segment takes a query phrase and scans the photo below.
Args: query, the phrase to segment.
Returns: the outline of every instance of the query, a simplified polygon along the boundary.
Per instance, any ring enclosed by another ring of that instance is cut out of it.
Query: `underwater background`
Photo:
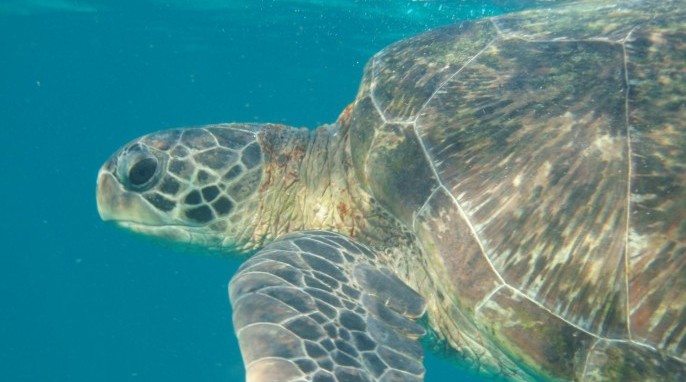
[[[98,168],[116,149],[135,137],[161,129],[224,122],[275,122],[312,128],[332,121],[355,96],[366,60],[385,45],[434,27],[534,6],[534,1],[454,1],[450,2],[307,0],[276,1],[178,0],[0,0],[0,187],[2,248],[0,254],[0,381],[244,381],[243,365],[233,331],[226,285],[240,262],[230,257],[190,254],[149,242],[100,221],[95,204],[95,182]],[[477,381],[447,361],[427,351],[427,381]]]

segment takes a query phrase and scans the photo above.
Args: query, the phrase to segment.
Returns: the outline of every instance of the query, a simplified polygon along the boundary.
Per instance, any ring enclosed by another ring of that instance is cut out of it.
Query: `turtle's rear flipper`
[[[339,234],[321,231],[308,231],[288,235],[272,243],[242,265],[230,284],[230,296],[233,309],[233,320],[246,368],[248,381],[422,381],[424,376],[423,353],[417,339],[424,334],[424,329],[413,321],[426,311],[423,299],[389,271],[376,266],[377,258],[370,250]]]

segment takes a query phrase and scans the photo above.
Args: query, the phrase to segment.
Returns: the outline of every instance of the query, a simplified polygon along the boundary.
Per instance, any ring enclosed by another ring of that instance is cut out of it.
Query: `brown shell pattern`
[[[455,301],[489,337],[516,358],[558,378],[621,378],[629,361],[640,364],[647,376],[657,363],[663,374],[685,378],[686,336],[686,5],[683,1],[589,2],[498,17],[435,30],[390,46],[371,59],[352,114],[351,141],[354,167],[365,171],[371,189],[383,205],[416,231],[424,248],[430,248],[449,276]],[[596,375],[601,368],[610,374]]]

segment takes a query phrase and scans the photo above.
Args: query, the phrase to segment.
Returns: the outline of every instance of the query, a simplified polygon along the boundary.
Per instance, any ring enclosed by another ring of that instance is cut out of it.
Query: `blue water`
[[[96,171],[104,160],[123,143],[139,135],[169,127],[233,121],[270,121],[312,127],[329,122],[354,98],[366,58],[389,43],[436,26],[517,9],[514,3],[459,2],[455,3],[316,1],[169,1],[3,0],[0,6],[0,187],[2,248],[0,258],[0,381],[239,381],[245,377],[232,327],[226,284],[240,262],[231,258],[182,253],[141,240],[98,220],[94,195]],[[474,380],[445,361],[428,354],[426,381]]]

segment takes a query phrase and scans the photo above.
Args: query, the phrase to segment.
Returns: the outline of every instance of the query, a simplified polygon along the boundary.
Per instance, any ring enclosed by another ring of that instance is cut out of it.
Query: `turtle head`
[[[100,169],[97,184],[97,201],[99,214],[103,220],[112,221],[125,228],[144,234],[188,244],[220,249],[241,249],[246,235],[244,231],[250,224],[251,214],[257,207],[257,193],[262,175],[262,151],[257,139],[258,125],[230,124],[193,128],[168,130],[146,135],[129,143],[115,153]]]

